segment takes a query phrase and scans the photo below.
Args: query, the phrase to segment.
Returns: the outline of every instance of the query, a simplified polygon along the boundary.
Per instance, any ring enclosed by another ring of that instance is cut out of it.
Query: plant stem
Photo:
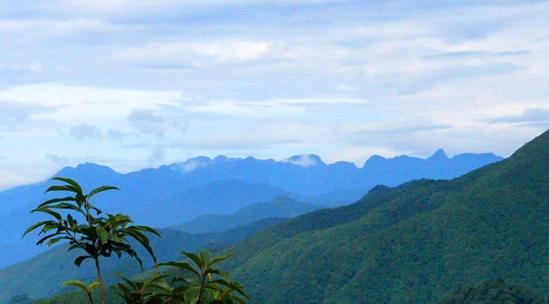
[[[94,257],[95,264],[96,268],[97,276],[97,281],[99,282],[100,296],[100,304],[106,304],[105,290],[104,283],[102,276],[101,270],[98,257]]]
[[[93,301],[92,293],[90,292],[87,293],[88,299],[89,304],[94,304]]]
[[[201,283],[199,292],[197,304],[203,303],[202,302],[202,296],[204,289],[204,287],[206,279],[206,274],[203,274],[201,279]]]

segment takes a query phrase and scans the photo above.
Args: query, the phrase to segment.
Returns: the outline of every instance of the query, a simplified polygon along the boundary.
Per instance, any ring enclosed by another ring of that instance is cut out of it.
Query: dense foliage
[[[170,270],[167,274],[156,274],[141,280],[134,281],[126,279],[117,285],[121,296],[126,304],[217,304],[246,303],[246,296],[241,285],[232,281],[228,273],[217,268],[218,264],[228,259],[229,255],[213,257],[207,251],[201,250],[196,253],[183,252],[189,261],[171,262],[158,265],[166,267]]]
[[[228,272],[221,270],[217,266],[229,258],[229,255],[217,256],[212,257],[208,251],[200,250],[196,253],[184,252],[185,260],[159,264],[155,271],[146,273],[135,279],[123,278],[121,282],[107,290],[109,304],[232,304],[243,304],[247,303],[247,297],[242,286],[232,280]],[[88,285],[78,281],[71,281],[66,283],[80,289],[84,293],[66,293],[47,299],[35,301],[36,304],[53,304],[92,303],[98,296],[92,292],[97,287],[95,283]]]
[[[8,302],[8,304],[31,304],[32,302],[32,301],[29,296],[25,294],[23,295],[18,295],[11,298]]]
[[[506,284],[503,280],[490,280],[477,285],[469,286],[460,288],[453,293],[442,302],[442,304],[499,304],[503,303],[512,304],[545,304],[543,299],[528,288]]]
[[[94,304],[96,296],[94,291],[99,290],[99,303],[107,304],[106,286],[102,275],[100,258],[107,258],[114,254],[119,258],[126,254],[137,260],[143,271],[143,262],[129,239],[142,246],[156,263],[157,260],[146,233],[160,235],[157,231],[147,226],[134,226],[129,216],[122,214],[105,214],[90,202],[91,198],[100,193],[118,188],[110,186],[101,186],[86,194],[80,184],[73,179],[62,177],[52,179],[64,183],[48,187],[47,192],[57,192],[70,193],[71,195],[49,199],[31,211],[45,214],[51,218],[34,224],[25,230],[24,235],[38,229],[41,238],[37,241],[37,245],[46,244],[50,246],[62,241],[68,242],[67,252],[78,250],[84,253],[74,259],[75,266],[80,267],[82,263],[88,259],[94,260],[96,270],[96,281],[88,284],[79,280],[68,280],[64,284],[78,289],[83,293],[88,304]],[[178,272],[157,275],[136,281],[123,278],[124,283],[116,285],[120,296],[126,303],[139,304],[220,304],[245,303],[246,296],[241,285],[230,280],[229,274],[214,267],[227,259],[229,255],[211,257],[209,252],[202,250],[196,253],[182,252],[192,263],[184,261],[178,262],[172,261],[155,266],[178,268]],[[28,300],[27,295],[13,297],[10,302],[23,302]]]
[[[450,181],[417,181],[392,189],[379,188],[354,205],[331,210],[324,210],[304,215],[254,237],[231,248],[237,258],[231,264],[235,276],[247,287],[253,302],[262,303],[435,303],[460,286],[501,277],[512,283],[521,282],[540,292],[549,286],[549,220],[549,131],[519,150],[510,158]]]
[[[74,264],[78,267],[88,259],[93,260],[96,270],[97,284],[93,283],[89,285],[100,290],[100,303],[106,304],[105,285],[101,269],[100,258],[110,258],[114,253],[120,258],[123,254],[127,254],[138,261],[143,270],[143,262],[130,242],[131,239],[143,246],[156,263],[156,257],[151,247],[147,233],[160,236],[157,231],[147,226],[140,226],[132,225],[133,221],[125,214],[109,214],[103,215],[102,211],[91,203],[91,199],[98,194],[111,190],[119,190],[114,186],[102,186],[94,189],[86,194],[79,183],[69,178],[57,177],[53,179],[64,184],[50,186],[45,193],[54,192],[69,193],[68,196],[63,196],[50,199],[40,204],[32,212],[46,214],[50,219],[41,221],[32,225],[25,230],[24,235],[38,229],[41,237],[37,242],[38,245],[46,244],[51,246],[61,241],[68,242],[68,251],[78,250],[82,254],[74,259]],[[91,303],[91,292],[87,287],[81,289],[86,290]]]

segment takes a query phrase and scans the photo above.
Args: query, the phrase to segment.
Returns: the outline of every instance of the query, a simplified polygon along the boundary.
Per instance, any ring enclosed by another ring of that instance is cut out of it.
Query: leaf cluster
[[[68,193],[70,195],[50,199],[40,204],[31,212],[46,214],[50,219],[39,222],[27,228],[24,235],[38,229],[41,237],[37,242],[38,246],[44,244],[51,246],[61,241],[67,241],[69,245],[69,251],[76,249],[82,249],[85,253],[74,260],[75,266],[80,266],[85,260],[90,259],[96,260],[101,257],[110,257],[114,254],[120,258],[124,253],[136,259],[140,266],[144,266],[142,261],[130,244],[128,240],[133,239],[146,249],[156,263],[156,258],[150,244],[147,234],[152,234],[160,236],[157,231],[149,227],[133,225],[130,217],[123,214],[105,214],[89,201],[99,193],[119,189],[112,186],[101,186],[86,194],[78,183],[70,178],[58,177],[52,179],[63,184],[50,186],[45,193],[56,192]]]
[[[241,285],[232,281],[228,273],[217,268],[216,265],[228,259],[230,255],[211,257],[207,251],[202,250],[195,253],[185,252],[181,253],[186,257],[186,261],[161,263],[157,266],[167,270],[169,274],[158,274],[144,280],[136,281],[124,279],[124,283],[117,284],[120,291],[120,295],[126,303],[151,304],[219,304],[246,303],[247,297]]]
[[[535,292],[524,286],[517,286],[508,284],[508,283],[501,279],[482,282],[479,284],[462,287],[453,292],[453,293],[441,302],[444,304],[465,304],[484,303],[488,304],[505,303],[517,303],[530,304],[543,303],[542,297],[535,293]]]

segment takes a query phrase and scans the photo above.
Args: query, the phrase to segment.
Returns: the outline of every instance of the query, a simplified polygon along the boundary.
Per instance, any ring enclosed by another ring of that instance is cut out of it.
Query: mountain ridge
[[[379,184],[394,186],[418,178],[452,178],[489,163],[499,161],[500,157],[473,154],[440,160],[434,160],[406,157],[387,159],[378,156],[377,166],[358,168],[353,163],[338,162],[326,165],[318,156],[306,155],[306,166],[293,164],[286,161],[264,160],[253,158],[229,158],[221,155],[213,159],[203,157],[196,160],[210,165],[199,165],[191,171],[188,163],[182,166],[152,168],[121,174],[108,167],[90,163],[61,169],[58,174],[76,179],[87,189],[105,184],[118,186],[122,191],[98,197],[96,203],[108,212],[123,212],[129,214],[136,222],[161,228],[182,223],[195,217],[207,214],[229,214],[251,204],[272,199],[280,195],[285,195],[306,203],[311,203],[328,207],[350,203],[360,198],[370,189]],[[19,235],[29,224],[39,219],[34,215],[29,216],[29,211],[49,196],[42,194],[51,181],[18,187],[0,192],[0,231],[4,236],[0,241],[0,246],[9,247],[13,250],[0,253],[0,268],[29,257],[44,250],[34,246],[32,238],[20,240]],[[303,162],[304,156],[298,156],[293,159]]]
[[[189,233],[214,233],[230,229],[235,227],[250,224],[268,218],[291,218],[321,208],[320,206],[303,203],[286,196],[280,196],[269,201],[253,204],[243,208],[232,214],[226,215],[209,214],[198,217],[182,224],[169,227],[172,229]]]
[[[417,180],[391,189],[377,188],[355,204],[330,210],[320,210],[295,218],[229,248],[235,253],[235,259],[229,265],[238,279],[247,287],[255,303],[279,303],[283,302],[314,303],[436,303],[461,285],[472,284],[491,279],[502,278],[518,284],[526,284],[539,291],[549,286],[549,223],[546,219],[549,208],[549,130],[518,150],[507,160],[486,166],[461,177],[450,180]]]

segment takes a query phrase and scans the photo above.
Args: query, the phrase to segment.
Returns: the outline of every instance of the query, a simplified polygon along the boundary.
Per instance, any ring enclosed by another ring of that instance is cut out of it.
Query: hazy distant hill
[[[372,187],[378,184],[395,185],[417,178],[450,178],[460,175],[478,167],[502,159],[492,154],[464,154],[449,158],[440,151],[426,159],[403,156],[390,159],[374,156],[360,169],[351,163],[341,162],[326,165],[319,157],[312,155],[294,156],[285,161],[261,160],[250,157],[243,159],[220,156],[214,159],[204,157],[194,158],[184,162],[153,169],[145,169],[123,175],[107,167],[88,163],[72,168],[65,168],[55,175],[75,178],[88,188],[106,184],[117,185],[123,191],[110,193],[99,198],[98,204],[106,210],[128,213],[139,223],[160,227],[180,224],[198,216],[209,214],[229,214],[251,204],[272,199],[280,195],[285,195],[303,202],[327,206],[339,205],[355,201],[361,197]],[[0,251],[0,268],[31,257],[45,249],[34,246],[32,238],[20,239],[21,232],[32,222],[38,220],[34,215],[29,217],[29,211],[46,197],[42,195],[49,182],[19,187],[0,192],[0,246],[8,250]]]
[[[490,165],[459,178],[448,181],[418,180],[395,188],[377,187],[362,200],[352,205],[330,210],[322,210],[303,215],[257,235],[231,248],[236,255],[231,265],[235,275],[247,288],[256,303],[436,303],[461,286],[498,278],[504,279],[512,284],[525,284],[542,293],[549,287],[549,166],[549,130],[520,149],[510,159]]]
[[[285,196],[281,196],[269,201],[255,204],[254,204],[239,210],[235,213],[228,215],[204,215],[182,224],[171,227],[173,229],[189,233],[197,233],[218,232],[230,229],[239,226],[245,225],[269,218],[291,218],[321,208],[317,206],[300,202]]]
[[[185,173],[194,180],[214,180],[231,178],[253,183],[262,183],[271,185],[293,193],[308,195],[315,195],[350,189],[362,188],[367,189],[378,184],[395,185],[418,178],[447,179],[462,175],[472,170],[493,162],[503,159],[491,153],[477,154],[460,154],[450,158],[440,149],[427,159],[407,156],[401,156],[387,159],[377,155],[373,156],[360,168],[353,163],[340,161],[333,164],[326,164],[316,155],[296,155],[284,161],[262,160],[251,157],[245,158],[229,158],[222,156],[212,159],[205,157],[194,158],[182,163],[176,163],[162,168]]]
[[[157,227],[163,227],[184,222],[200,215],[210,213],[214,210],[222,214],[228,214],[258,201],[268,200],[288,192],[268,185],[254,185],[236,180],[229,180],[212,182],[208,184],[195,186],[188,189],[169,180],[165,180],[164,185],[149,187],[145,184],[140,184],[119,174],[113,174],[105,178],[99,174],[97,178],[107,184],[117,185],[123,190],[119,192],[112,192],[100,198],[98,205],[107,211],[130,214],[136,222]],[[36,185],[11,190],[17,194],[15,195],[8,190],[9,200],[5,200],[0,192],[0,210],[4,203],[23,202],[22,207],[7,214],[0,213],[0,246],[7,249],[0,252],[0,268],[31,257],[47,248],[34,245],[35,235],[31,235],[21,239],[22,233],[27,226],[39,219],[36,215],[30,215],[29,211],[39,202],[44,200],[43,193],[47,186],[46,182]],[[89,179],[89,170],[108,170],[101,167],[89,164],[71,170],[74,172],[64,172],[63,176],[75,177],[85,181],[86,185],[96,185],[100,183]]]

